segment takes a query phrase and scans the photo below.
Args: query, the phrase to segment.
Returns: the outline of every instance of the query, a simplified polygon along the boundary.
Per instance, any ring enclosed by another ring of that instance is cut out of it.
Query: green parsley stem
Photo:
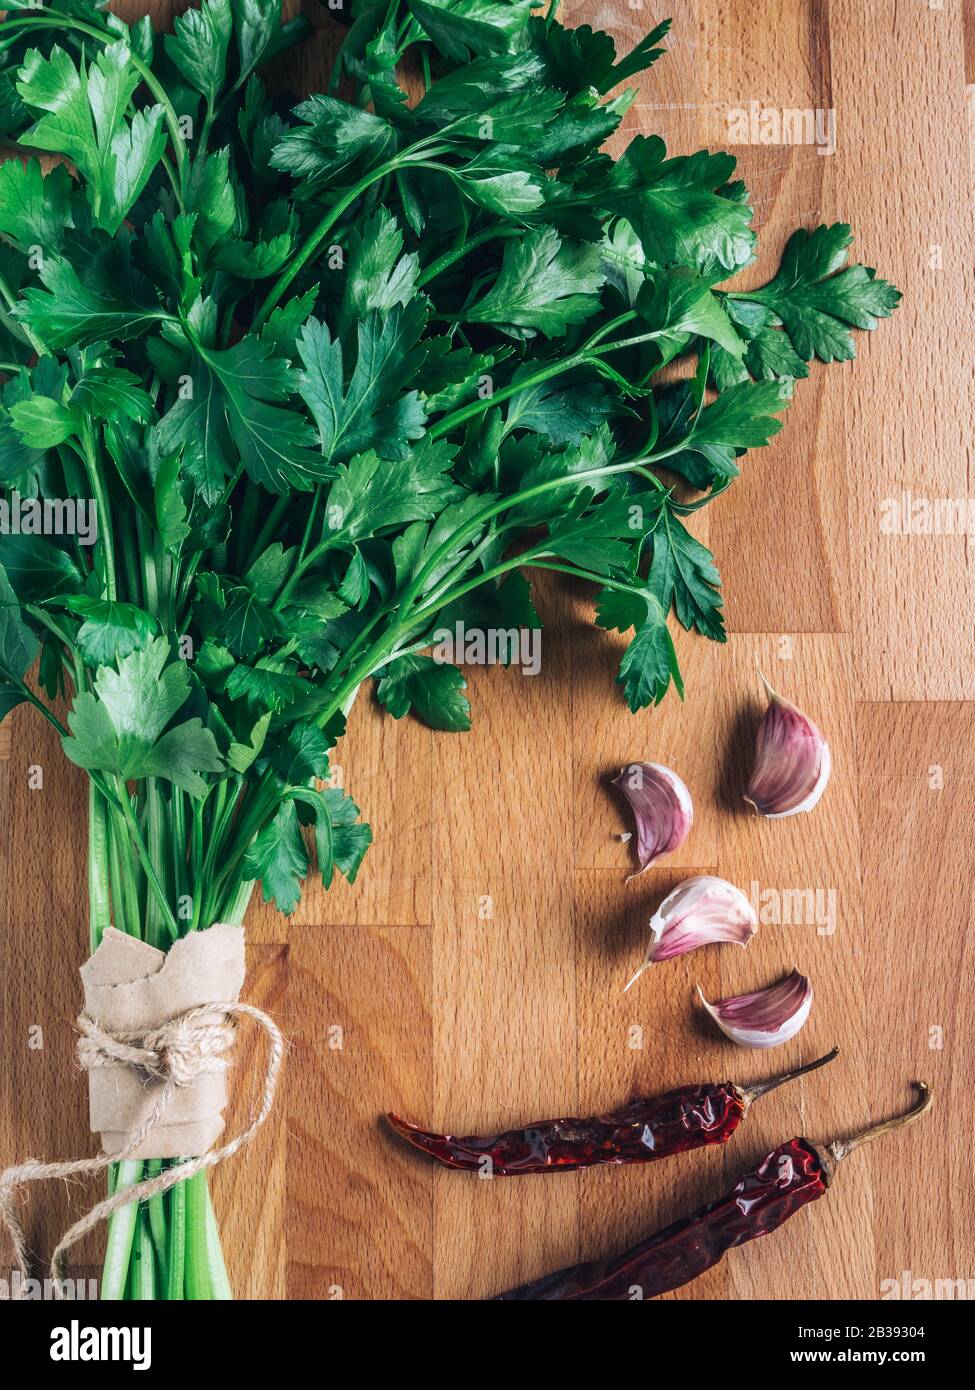
[[[123,894],[121,866],[125,858],[124,848],[127,838],[125,826],[121,822],[117,811],[110,805],[107,818],[108,868],[109,887],[112,905],[113,922],[114,928],[128,935],[134,934],[131,924],[128,898]]]
[[[558,553],[547,548],[547,540],[510,558],[446,593],[435,602],[422,606],[414,615],[416,619],[425,619],[460,599],[485,583],[519,568],[530,568],[556,571],[622,592],[643,594],[646,586],[630,584],[577,566],[544,558],[550,555],[555,557]]]
[[[34,619],[49,630],[67,649],[76,661],[79,655],[76,644],[72,641],[52,616],[44,609],[37,604],[26,603],[22,606]]]
[[[219,858],[222,865],[216,876],[213,886],[215,893],[233,879],[240,861],[268,815],[277,809],[280,793],[274,773],[268,768],[239,806],[239,813],[232,827],[233,837],[229,844],[222,847]]]
[[[666,495],[669,490],[644,466],[655,457],[649,455],[571,474],[561,478],[551,479],[496,502],[481,510],[441,545],[427,561],[402,597],[392,600],[377,610],[347,649],[335,675],[348,667],[378,623],[394,609],[405,614],[394,630],[394,639],[417,626],[417,615],[411,606],[422,590],[427,578],[449,554],[494,517],[529,500],[561,487],[580,484],[623,472],[635,472],[653,485],[658,493]],[[386,637],[381,637],[355,669],[356,674],[346,679],[318,722],[321,727],[340,709],[344,697],[380,664],[376,657],[377,651],[382,652]],[[471,588],[485,582],[489,575],[480,575]],[[452,599],[438,599],[436,607],[441,608]],[[313,562],[315,551],[309,555],[308,563]]]
[[[169,1251],[166,1297],[167,1301],[183,1301],[184,1295],[185,1236],[186,1232],[186,1182],[181,1182],[172,1188],[168,1194],[170,1210]]]
[[[548,549],[547,540],[498,564],[451,589],[435,591],[430,600],[414,611],[413,618],[417,623],[425,621],[479,587],[519,568],[536,567],[535,557],[554,553]]]
[[[180,935],[179,927],[149,854],[134,814],[129,796],[120,778],[116,777],[116,794],[129,834],[145,873],[149,886],[155,897],[162,913],[164,923],[175,941]]]
[[[411,608],[429,574],[470,535],[475,534],[486,521],[508,509],[562,486],[573,485],[641,467],[649,460],[644,458],[581,471],[562,478],[552,479],[492,504],[460,528],[432,554],[395,607],[405,616],[391,630],[381,635],[342,684],[316,722],[321,728],[341,709],[346,697],[389,656],[401,634],[412,630],[436,612],[489,580],[520,566],[527,566],[526,555],[546,553],[547,540],[540,543],[540,549],[526,551],[477,576],[450,593],[439,597],[429,607]],[[634,586],[575,568],[562,565],[565,572],[627,592],[634,592]],[[382,609],[375,614],[371,626],[388,610]],[[553,564],[536,564],[532,567],[560,568]],[[667,491],[658,481],[659,490]],[[347,655],[353,654],[351,645]]]
[[[259,532],[256,540],[251,547],[249,557],[251,562],[260,556],[267,547],[272,537],[278,534],[280,521],[292,500],[291,494],[286,493],[276,499],[269,512],[266,519]],[[313,507],[320,491],[320,486],[314,495]]]
[[[530,376],[501,388],[490,395],[459,408],[435,423],[428,432],[428,437],[435,439],[509,398],[588,362],[607,353],[653,340],[663,335],[664,330],[656,330],[624,340],[606,343],[601,340],[617,326],[636,317],[632,310],[601,329],[573,354],[566,358],[545,365]]]
[[[166,1221],[164,1195],[157,1195],[148,1199],[146,1204],[149,1228],[153,1245],[159,1264],[159,1286],[165,1288],[167,1264],[168,1235]],[[157,1176],[163,1170],[163,1160],[158,1159],[147,1162],[146,1177]]]
[[[143,892],[137,869],[132,863],[126,849],[129,836],[123,813],[109,807],[109,823],[112,845],[118,851],[112,854],[111,867],[117,878],[116,896],[119,902],[125,931],[130,935],[141,938],[143,934],[144,906],[149,894]]]
[[[220,1301],[231,1301],[233,1296],[225,1262],[216,1218],[209,1189],[209,1184],[205,1180],[203,1187],[205,1199],[206,1240],[212,1299]]]
[[[95,500],[103,562],[103,581],[108,599],[114,601],[117,597],[113,526],[108,494],[99,461],[90,421],[86,416],[81,431],[81,453]]]
[[[639,317],[635,310],[628,310],[610,321],[592,334],[587,341],[586,346],[589,350],[602,342],[604,338],[626,324],[634,321]]]
[[[100,1297],[102,1301],[118,1301],[123,1299],[140,1204],[133,1202],[113,1214],[109,1222],[108,1237],[100,1287]],[[114,1190],[133,1186],[143,1179],[143,1160],[127,1160],[117,1165],[115,1171]]]
[[[497,224],[485,229],[439,257],[421,272],[416,281],[417,287],[421,288],[442,273],[456,262],[481,246],[493,240],[507,238],[522,233],[520,227]]]
[[[147,830],[147,848],[151,862],[158,867],[159,871],[164,873],[167,857],[165,849],[166,827],[163,802],[157,777],[146,778],[145,791]],[[161,921],[159,903],[150,893],[147,897],[145,917],[145,938],[151,946],[161,947]]]
[[[362,194],[373,183],[396,171],[404,161],[401,155],[379,166],[354,185],[334,204],[320,221],[303,246],[280,275],[257,311],[253,320],[252,330],[256,332],[261,328],[294,279],[313,256],[325,238],[344,213]]]
[[[192,810],[191,869],[193,889],[193,915],[191,921],[190,930],[197,930],[201,925],[201,916],[203,905],[202,880],[205,800],[201,798],[193,800]]]
[[[376,611],[352,641],[330,675],[330,681],[348,667],[378,623],[393,610],[394,604],[390,601]]]
[[[451,552],[457,549],[467,537],[474,534],[488,521],[505,511],[561,487],[573,486],[632,470],[654,460],[649,456],[579,471],[559,478],[550,479],[495,502],[472,517],[434,551],[412,582],[400,604],[408,610],[422,590],[427,578]],[[657,484],[662,491],[666,491],[662,484]]]
[[[372,170],[342,195],[323,217],[300,250],[281,273],[253,318],[252,331],[259,331],[293,280],[314,255],[325,238],[352,204],[373,185],[405,168],[443,168],[432,162],[431,156],[441,152],[436,147],[429,149],[442,132],[426,137]]]
[[[163,921],[174,940],[179,936],[179,928],[134,814],[129,796],[123,780],[117,776],[110,781],[98,771],[89,771],[91,781],[105,799],[109,810],[116,814],[120,813],[149,885],[161,912]],[[20,681],[26,699],[36,707],[58,731],[62,738],[69,737],[69,732],[45,705]]]
[[[195,1174],[179,1185],[186,1190],[186,1216],[184,1277],[186,1298],[192,1301],[209,1301],[211,1297],[207,1252],[206,1217],[206,1183],[207,1175],[204,1171]]]
[[[671,510],[678,515],[690,515],[708,505],[731,485],[734,477],[726,477],[712,487],[706,495],[694,502],[684,503],[670,502]]]
[[[12,330],[20,334],[30,345],[39,357],[50,355],[46,346],[30,327],[13,317],[10,323]],[[14,310],[18,302],[5,278],[0,274],[0,295],[10,310]]]
[[[217,114],[217,108],[209,103],[207,103],[207,110],[201,130],[198,143],[198,153],[204,153],[206,150],[213,124]]]
[[[108,840],[105,801],[93,780],[89,779],[89,823],[88,868],[90,949],[94,952],[111,922],[110,892],[107,871]]]
[[[424,595],[424,607],[428,608],[440,595],[448,593],[457,576],[467,573],[478,561],[486,549],[496,543],[499,533],[514,523],[503,523],[498,527],[488,528],[482,538],[464,553],[459,563],[430,591]]]

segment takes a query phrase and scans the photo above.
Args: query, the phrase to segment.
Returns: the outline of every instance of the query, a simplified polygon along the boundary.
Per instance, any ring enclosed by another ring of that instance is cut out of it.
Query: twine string
[[[233,1156],[251,1142],[271,1111],[284,1052],[284,1037],[270,1016],[248,1003],[200,1005],[149,1031],[110,1032],[83,1013],[79,1018],[78,1058],[84,1069],[113,1064],[128,1065],[161,1084],[149,1114],[121,1151],[54,1163],[31,1159],[0,1172],[0,1217],[8,1233],[20,1279],[19,1298],[29,1279],[26,1239],[15,1207],[19,1190],[31,1182],[94,1174],[130,1157],[158,1124],[180,1088],[191,1084],[205,1073],[226,1070],[235,1035],[235,1018],[248,1016],[264,1030],[269,1048],[261,1103],[247,1126],[227,1143],[117,1192],[97,1203],[62,1235],[51,1259],[50,1273],[56,1298],[63,1298],[61,1267],[66,1252],[94,1227],[131,1203],[144,1201]]]

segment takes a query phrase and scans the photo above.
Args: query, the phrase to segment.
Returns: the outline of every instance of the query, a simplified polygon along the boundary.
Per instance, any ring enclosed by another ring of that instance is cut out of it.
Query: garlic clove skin
[[[768,693],[769,702],[757,732],[755,761],[745,798],[762,817],[773,819],[785,817],[812,810],[821,798],[831,774],[831,758],[829,746],[815,723],[801,710],[777,694],[759,672]]]
[[[795,970],[776,984],[764,990],[709,1003],[698,986],[698,994],[702,1004],[724,1034],[740,1047],[763,1049],[775,1047],[788,1041],[798,1033],[807,1021],[813,1003],[813,990],[810,980]]]
[[[693,823],[693,802],[688,788],[679,776],[668,767],[647,762],[626,765],[612,782],[626,798],[633,812],[636,828],[638,870],[627,878],[627,882],[643,873],[661,857],[676,850],[686,840]]]
[[[660,905],[650,922],[652,940],[643,964],[626,986],[624,992],[629,989],[651,964],[666,960],[712,943],[729,942],[745,947],[758,928],[758,918],[754,906],[741,890],[725,880],[710,876],[697,876],[683,881]]]

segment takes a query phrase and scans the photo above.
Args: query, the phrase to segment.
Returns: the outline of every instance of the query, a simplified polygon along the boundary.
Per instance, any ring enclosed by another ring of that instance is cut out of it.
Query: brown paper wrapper
[[[228,924],[218,924],[178,939],[167,953],[109,927],[96,951],[81,968],[86,1014],[109,1031],[148,1030],[200,1005],[238,1002],[245,973],[243,928]],[[227,1101],[227,1073],[218,1071],[203,1074],[193,1084],[179,1088],[164,1115],[129,1158],[199,1157],[213,1147],[225,1128],[222,1113]],[[148,1118],[163,1082],[144,1079],[144,1075],[120,1063],[110,1063],[88,1071],[90,1128],[100,1134],[105,1153],[121,1153]],[[213,1021],[221,1019],[217,1009]]]

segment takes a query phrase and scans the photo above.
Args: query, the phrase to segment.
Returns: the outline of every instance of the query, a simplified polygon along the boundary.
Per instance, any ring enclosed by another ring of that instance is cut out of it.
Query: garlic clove
[[[650,922],[652,940],[643,964],[626,986],[624,992],[629,989],[651,964],[666,960],[712,943],[730,942],[744,947],[758,929],[758,918],[754,906],[741,890],[725,880],[710,876],[697,876],[683,881],[660,905]]]
[[[776,693],[759,672],[768,693],[769,703],[757,732],[755,761],[745,798],[765,818],[780,818],[811,810],[820,800],[831,774],[831,758],[829,746],[815,723],[803,712]]]
[[[764,990],[709,1003],[698,986],[698,993],[702,1004],[724,1034],[739,1045],[748,1048],[771,1048],[786,1042],[799,1032],[808,1018],[813,1000],[813,990],[810,980],[795,970],[776,984]]]
[[[627,882],[641,874],[661,857],[675,850],[686,840],[693,822],[693,805],[690,793],[682,779],[670,769],[658,764],[643,762],[626,765],[612,782],[626,798],[633,812],[636,826],[638,871],[628,877]]]

